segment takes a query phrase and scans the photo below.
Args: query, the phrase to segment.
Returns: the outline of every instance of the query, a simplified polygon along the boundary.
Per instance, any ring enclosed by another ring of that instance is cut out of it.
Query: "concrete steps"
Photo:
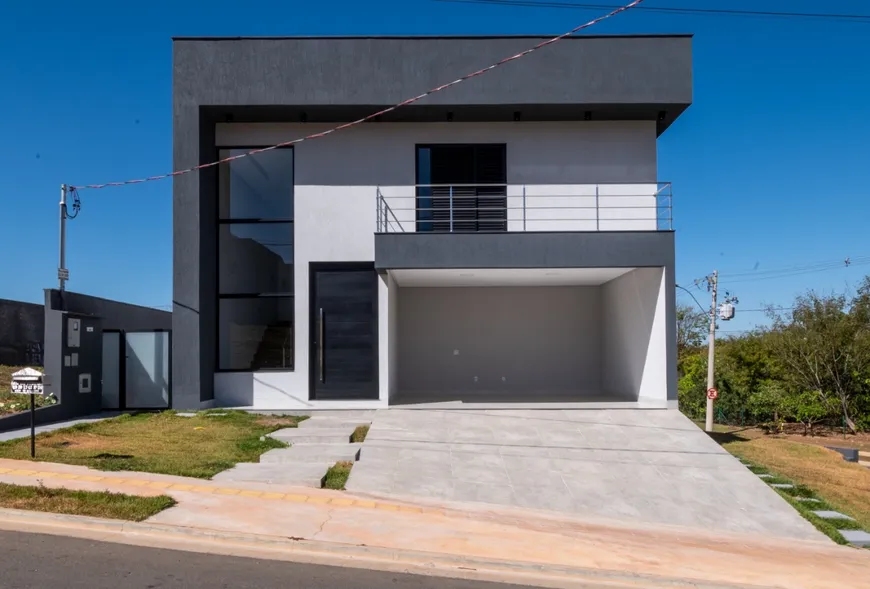
[[[350,438],[356,426],[334,427],[325,427],[303,428],[288,428],[276,431],[270,434],[269,437],[295,445],[310,444],[335,443],[350,442]]]
[[[287,448],[270,450],[260,456],[260,464],[267,464],[322,463],[333,463],[341,461],[358,461],[361,444],[344,443],[340,444],[313,444],[301,444]]]
[[[363,419],[362,423],[367,423],[371,422],[375,414],[376,410],[321,410],[311,412],[309,420],[315,420],[337,419],[353,421],[354,420]]]
[[[361,444],[350,443],[351,436],[356,427],[370,424],[375,411],[330,411],[314,412],[309,419],[301,422],[298,427],[281,429],[268,435],[273,438],[290,444],[289,448],[273,449],[261,455],[259,463],[242,463],[229,470],[216,475],[212,480],[223,481],[256,482],[320,488],[328,468],[337,462],[346,461],[356,462],[359,458]]]
[[[312,463],[280,464],[242,463],[232,469],[222,472],[212,478],[216,481],[233,482],[252,482],[321,488],[325,474],[332,463]]]
[[[361,425],[366,425],[371,422],[363,419],[356,420],[352,419],[335,417],[337,418],[325,418],[319,419],[315,418],[311,418],[301,422],[296,429],[306,430],[323,429],[327,429],[350,428],[351,433],[357,427]]]

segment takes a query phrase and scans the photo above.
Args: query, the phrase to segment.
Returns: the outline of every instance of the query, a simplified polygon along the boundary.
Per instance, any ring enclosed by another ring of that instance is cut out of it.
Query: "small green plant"
[[[353,466],[353,462],[347,461],[338,462],[327,470],[322,486],[324,488],[338,490],[344,490],[347,481]]]

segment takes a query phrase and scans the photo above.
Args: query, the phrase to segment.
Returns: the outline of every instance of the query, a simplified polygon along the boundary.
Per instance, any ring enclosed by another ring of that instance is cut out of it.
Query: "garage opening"
[[[389,279],[390,333],[390,404],[508,404],[514,406],[530,404],[648,403],[667,404],[664,268],[498,269],[456,270],[391,270]]]

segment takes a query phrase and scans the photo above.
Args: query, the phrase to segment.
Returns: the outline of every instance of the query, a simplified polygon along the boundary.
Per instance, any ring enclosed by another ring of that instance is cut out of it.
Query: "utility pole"
[[[712,300],[710,310],[710,325],[709,334],[708,357],[707,389],[705,431],[709,432],[713,432],[714,410],[714,399],[710,392],[715,386],[714,375],[716,318],[717,306],[718,284],[718,270],[714,270],[712,277],[707,278],[712,294]]]
[[[714,270],[712,274],[703,279],[694,281],[697,287],[701,281],[705,281],[708,289],[712,296],[710,311],[710,319],[708,353],[708,364],[706,402],[705,431],[712,432],[714,420],[714,403],[719,391],[715,388],[715,338],[717,314],[722,321],[729,321],[735,317],[735,305],[739,303],[737,297],[733,296],[726,289],[724,302],[718,306],[718,270]]]
[[[67,191],[67,185],[61,183],[61,194],[59,206],[60,220],[59,243],[59,264],[58,269],[59,291],[65,291],[65,283],[69,277],[69,273],[65,266],[66,242],[66,231],[67,209],[66,203]]]

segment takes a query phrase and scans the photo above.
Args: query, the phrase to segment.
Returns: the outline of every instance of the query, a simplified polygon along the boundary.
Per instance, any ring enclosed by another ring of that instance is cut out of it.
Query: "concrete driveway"
[[[557,511],[608,518],[689,526],[714,531],[735,531],[814,540],[826,540],[784,500],[680,413],[673,410],[389,410],[378,411],[347,485],[348,490],[386,496],[414,496],[450,501],[470,501]]]

